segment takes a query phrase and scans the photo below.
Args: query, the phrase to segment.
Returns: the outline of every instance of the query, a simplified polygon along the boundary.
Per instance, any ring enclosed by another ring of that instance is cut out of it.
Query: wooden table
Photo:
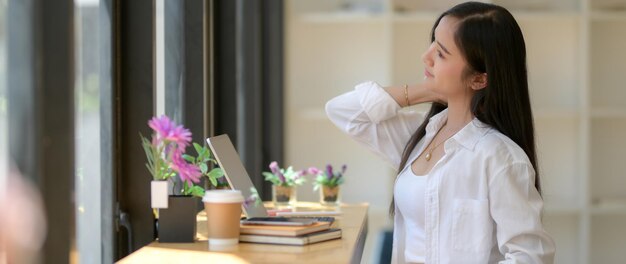
[[[332,227],[342,228],[342,238],[340,239],[302,246],[279,245],[244,243],[229,247],[208,247],[206,215],[202,211],[198,216],[198,240],[194,243],[165,243],[153,242],[122,259],[118,263],[126,264],[131,263],[271,263],[360,263],[367,232],[368,204],[348,205],[344,204],[335,209],[342,212],[341,216],[336,216]],[[299,203],[294,211],[325,210],[329,210],[313,203]]]

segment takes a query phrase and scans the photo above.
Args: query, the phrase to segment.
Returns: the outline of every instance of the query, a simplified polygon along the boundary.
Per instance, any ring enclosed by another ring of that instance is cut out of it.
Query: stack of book
[[[341,238],[341,229],[334,228],[330,228],[331,223],[327,222],[316,222],[312,224],[304,226],[287,226],[265,225],[249,225],[241,224],[240,235],[239,241],[243,242],[292,245],[305,245],[329,240]]]

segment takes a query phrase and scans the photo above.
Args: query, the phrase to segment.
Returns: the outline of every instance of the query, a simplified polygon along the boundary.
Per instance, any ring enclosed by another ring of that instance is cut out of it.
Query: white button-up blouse
[[[475,118],[457,133],[444,143],[444,155],[427,175],[424,202],[426,263],[553,263],[556,245],[542,226],[543,199],[534,186],[535,172],[525,152],[509,138]],[[343,131],[397,168],[400,162],[403,149],[411,136],[422,122],[425,115],[412,111],[402,111],[396,101],[375,82],[365,82],[356,86],[355,90],[332,99],[326,105],[326,111],[331,121]],[[394,218],[394,233],[392,262],[403,263],[405,249],[410,249],[411,245],[404,245],[405,224],[396,207],[396,214]],[[447,118],[447,109],[429,119],[425,137],[417,144],[408,161],[414,160],[430,142]],[[410,168],[410,162],[403,169]]]

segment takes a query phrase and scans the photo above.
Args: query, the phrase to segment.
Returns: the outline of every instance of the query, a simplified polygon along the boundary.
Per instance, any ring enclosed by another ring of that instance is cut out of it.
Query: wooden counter
[[[350,205],[343,205],[337,209],[343,213],[339,216],[335,216],[336,220],[332,227],[342,228],[342,238],[304,246],[276,245],[248,243],[240,243],[234,246],[222,248],[213,247],[209,248],[207,242],[207,231],[206,215],[202,211],[198,216],[198,240],[194,243],[164,243],[154,242],[132,253],[118,262],[123,264],[136,263],[275,263],[360,263],[367,232],[368,204]],[[320,210],[328,210],[328,208],[320,209],[319,205],[312,203],[299,203],[295,211]]]

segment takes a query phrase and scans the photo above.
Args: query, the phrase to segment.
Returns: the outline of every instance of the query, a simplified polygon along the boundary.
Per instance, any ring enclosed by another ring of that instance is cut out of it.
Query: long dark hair
[[[476,73],[487,73],[487,87],[476,92],[471,101],[471,111],[478,120],[494,128],[511,139],[524,150],[536,172],[535,187],[541,193],[535,146],[533,118],[530,103],[528,87],[525,44],[521,30],[511,13],[501,6],[477,2],[467,2],[455,6],[441,14],[434,24],[431,33],[431,42],[435,41],[435,30],[442,18],[448,16],[459,20],[454,38],[456,43],[468,64],[464,78]],[[444,110],[448,107],[439,103],[433,103],[424,121],[408,141],[404,149],[398,172],[399,174],[405,166],[412,151],[425,134],[425,129],[431,117]],[[395,210],[393,198],[389,213],[394,216]]]

